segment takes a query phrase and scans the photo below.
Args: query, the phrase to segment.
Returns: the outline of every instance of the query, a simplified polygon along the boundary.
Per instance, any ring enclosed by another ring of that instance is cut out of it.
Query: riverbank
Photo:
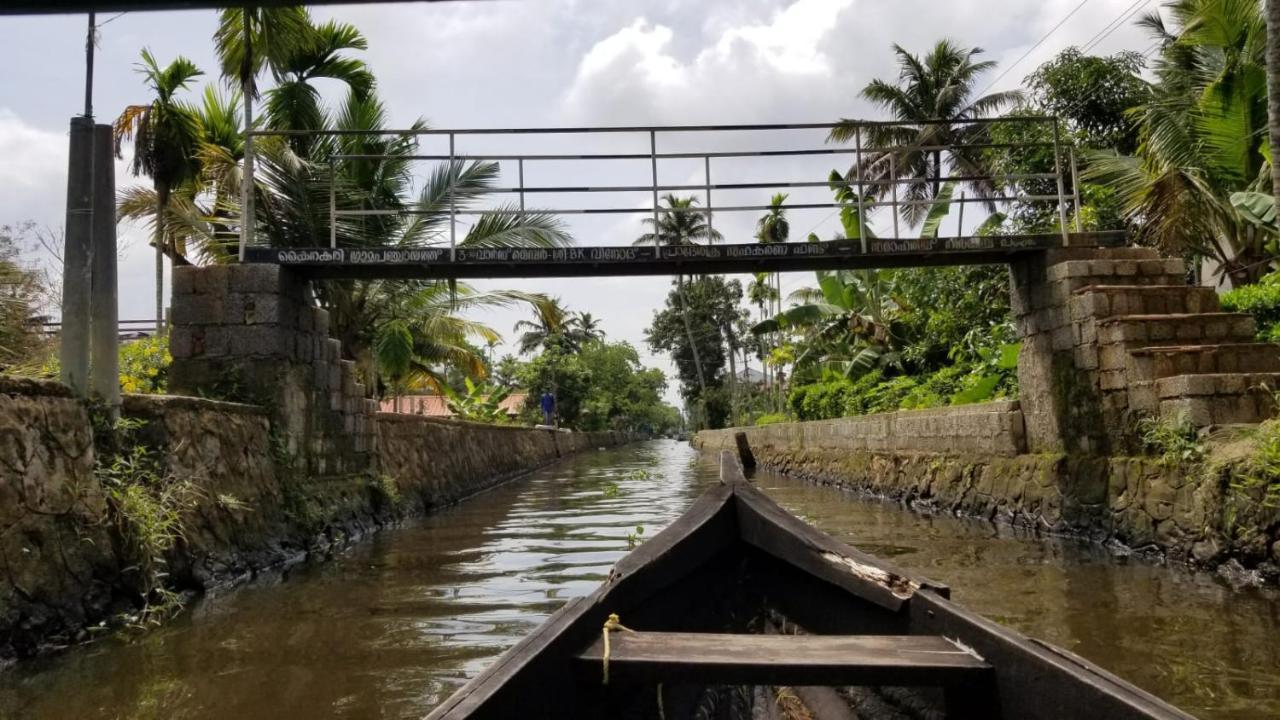
[[[1263,500],[1263,490],[1241,484],[1242,466],[1253,447],[1247,438],[1227,438],[1205,445],[1205,459],[1191,467],[1161,457],[1015,453],[1007,436],[1021,431],[1001,429],[1017,404],[986,408],[979,406],[824,421],[698,432],[692,443],[702,450],[739,449],[735,437],[741,434],[759,466],[788,476],[943,512],[976,517],[1050,534],[1080,536],[1096,542],[1117,544],[1157,559],[1182,563],[1216,572],[1233,585],[1275,585],[1280,578],[1280,508]],[[957,433],[954,443],[946,434],[948,427]],[[943,431],[922,432],[929,426]]]
[[[623,443],[630,439],[618,433],[568,433],[389,414],[374,414],[369,428],[352,428],[367,463],[331,463],[334,468],[361,466],[361,471],[315,474],[307,455],[335,455],[335,447],[291,448],[268,410],[255,406],[178,396],[127,396],[122,421],[113,431],[94,407],[76,399],[62,385],[0,377],[0,662],[27,657],[88,638],[90,628],[122,622],[152,623],[171,610],[180,597],[240,582],[266,570],[329,552],[382,527],[425,514],[579,452]]]

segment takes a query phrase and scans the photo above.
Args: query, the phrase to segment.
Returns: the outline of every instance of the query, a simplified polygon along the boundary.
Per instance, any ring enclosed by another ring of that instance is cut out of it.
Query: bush
[[[1225,293],[1220,297],[1223,309],[1230,312],[1248,312],[1256,318],[1258,326],[1258,338],[1263,341],[1280,342],[1280,272],[1272,272],[1256,284],[1245,286]]]
[[[764,426],[773,424],[789,422],[791,419],[787,415],[780,413],[767,413],[757,417],[754,424],[757,426]]]
[[[158,335],[153,337],[146,338],[122,344],[119,351],[119,367],[121,391],[125,393],[154,394],[163,394],[167,386],[167,375],[172,358],[169,352],[167,335]]]

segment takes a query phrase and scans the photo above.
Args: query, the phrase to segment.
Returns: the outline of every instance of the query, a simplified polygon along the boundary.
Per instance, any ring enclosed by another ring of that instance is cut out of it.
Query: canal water
[[[0,718],[222,719],[419,718],[570,598],[589,593],[627,550],[677,517],[716,474],[712,460],[675,441],[656,441],[613,450],[588,453],[492,491],[412,526],[382,533],[328,563],[307,565],[220,596],[204,598],[170,624],[138,637],[109,639],[0,672]],[[754,480],[782,504],[834,536],[913,571],[952,585],[955,600],[1004,624],[1070,649],[1203,718],[1280,718],[1280,599],[1257,592],[1234,592],[1208,577],[1121,558],[1076,542],[1018,536],[984,523],[914,514],[890,504],[864,500],[761,472]]]

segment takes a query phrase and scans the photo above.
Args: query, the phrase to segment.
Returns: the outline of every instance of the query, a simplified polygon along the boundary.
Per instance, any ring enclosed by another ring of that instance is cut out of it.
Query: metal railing
[[[703,205],[678,211],[704,213],[711,229],[717,213],[761,212],[773,209],[770,204],[736,203],[716,205],[714,193],[838,187],[829,180],[790,177],[747,182],[716,180],[712,162],[732,159],[828,156],[849,162],[843,185],[854,194],[853,202],[792,202],[780,206],[789,210],[857,208],[860,241],[866,249],[868,213],[887,208],[892,217],[892,239],[900,239],[903,211],[936,205],[937,198],[903,199],[903,189],[927,184],[936,188],[945,183],[980,185],[992,191],[950,198],[947,202],[960,206],[960,226],[963,230],[963,207],[974,202],[994,207],[1014,203],[1042,203],[1055,206],[1064,245],[1069,244],[1068,207],[1075,207],[1075,230],[1080,230],[1078,193],[1074,191],[1075,156],[1062,144],[1055,117],[1015,117],[906,123],[878,121],[785,124],[530,128],[355,130],[259,130],[251,136],[437,136],[447,139],[448,152],[396,155],[369,153],[337,153],[328,158],[330,248],[338,248],[338,219],[345,217],[366,217],[444,213],[441,209],[341,207],[335,180],[343,162],[388,160],[445,163],[474,162],[515,163],[516,183],[486,189],[486,194],[519,198],[516,208],[458,209],[454,193],[449,192],[449,258],[456,257],[458,217],[535,212],[556,216],[637,214],[651,216],[655,231],[668,208],[660,206],[660,192],[701,192]],[[648,152],[557,153],[553,152],[460,152],[457,145],[466,138],[508,136],[536,146],[540,138],[567,135],[648,138]],[[526,185],[526,165],[549,162],[598,163],[606,161],[618,163],[647,161],[650,176],[647,184]],[[659,151],[660,141],[669,136],[693,133],[719,137],[747,132],[761,135],[752,140],[764,149],[731,150]],[[561,207],[540,205],[534,210],[526,210],[527,198],[581,193],[619,195],[644,193],[652,199],[648,206]],[[997,166],[1002,158],[1015,166],[1018,154],[1052,153],[1052,170],[1026,173],[955,173],[942,168],[955,165],[953,158],[968,158],[970,168]],[[823,139],[824,147],[771,148],[767,135],[789,131],[830,131],[838,127],[853,135],[853,144],[834,145]],[[702,182],[662,183],[659,179],[660,164],[664,162],[702,160]],[[991,131],[1001,125],[1014,130],[1012,137],[1044,138],[1025,141],[995,141]],[[243,260],[245,245],[253,243],[253,227],[245,226],[240,235],[240,256]],[[877,142],[877,138],[915,133],[918,142]],[[949,142],[928,141],[933,136],[948,138]],[[971,162],[981,154],[988,162]],[[924,172],[911,172],[909,167],[924,168]],[[1038,181],[1043,191],[1031,192]],[[1070,195],[1066,172],[1071,172]]]

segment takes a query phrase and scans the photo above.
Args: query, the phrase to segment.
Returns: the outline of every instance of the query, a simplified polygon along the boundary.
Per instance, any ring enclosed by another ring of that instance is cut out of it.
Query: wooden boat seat
[[[620,681],[701,683],[712,684],[844,686],[921,686],[952,687],[989,681],[992,667],[973,653],[940,636],[831,635],[771,635],[646,632],[614,632],[610,634],[609,675]],[[601,673],[605,645],[602,637],[576,657],[581,669]]]

